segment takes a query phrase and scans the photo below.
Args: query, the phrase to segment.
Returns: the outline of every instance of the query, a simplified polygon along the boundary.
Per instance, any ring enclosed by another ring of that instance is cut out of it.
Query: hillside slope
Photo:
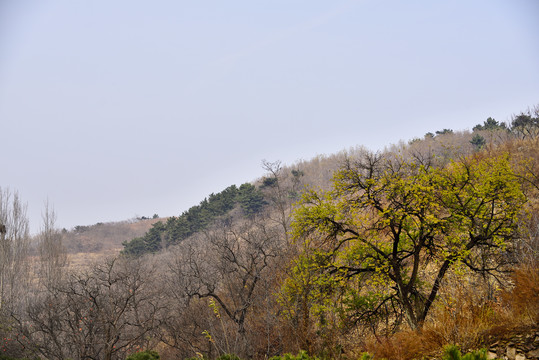
[[[286,166],[278,162],[263,162],[264,175],[253,182],[226,188],[176,217],[119,224],[98,224],[63,234],[70,251],[100,251],[84,268],[62,264],[50,243],[41,242],[40,256],[33,266],[35,277],[14,281],[11,300],[4,301],[1,330],[6,339],[17,338],[16,346],[9,343],[8,354],[60,359],[78,357],[124,359],[127,355],[146,349],[158,350],[163,359],[183,359],[195,356],[213,359],[230,353],[249,360],[305,351],[301,358],[345,359],[366,358],[365,351],[377,359],[399,359],[440,358],[445,346],[457,344],[463,352],[487,346],[494,352],[509,352],[507,340],[536,334],[539,318],[539,109],[515,116],[511,124],[501,124],[490,118],[466,132],[444,129],[407,142],[391,145],[379,153],[360,147]],[[509,351],[531,359],[538,356],[532,340]],[[125,251],[119,256],[115,250],[121,239]]]

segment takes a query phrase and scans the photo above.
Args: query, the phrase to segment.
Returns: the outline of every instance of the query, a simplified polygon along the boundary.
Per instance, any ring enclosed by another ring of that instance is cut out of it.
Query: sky
[[[446,128],[465,131],[491,117],[499,121],[510,121],[511,116],[539,103],[539,0],[464,0],[442,1],[412,0],[329,1],[309,0],[209,1],[163,0],[0,0],[0,188],[18,192],[27,205],[32,233],[39,232],[46,200],[56,210],[58,228],[131,219],[138,216],[175,216],[230,185],[252,181],[263,175],[262,160],[292,163],[360,145],[376,151],[388,145]]]

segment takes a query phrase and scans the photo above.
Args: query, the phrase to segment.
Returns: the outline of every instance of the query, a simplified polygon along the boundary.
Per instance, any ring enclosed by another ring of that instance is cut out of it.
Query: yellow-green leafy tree
[[[396,328],[404,319],[413,330],[422,326],[446,276],[452,269],[466,267],[474,271],[495,275],[502,270],[505,263],[504,253],[515,235],[518,216],[526,199],[506,157],[484,158],[478,156],[452,162],[441,168],[420,165],[393,156],[369,154],[358,160],[348,160],[335,176],[332,190],[328,192],[308,191],[296,212],[293,227],[295,239],[304,242],[304,251],[283,288],[283,303],[299,303],[309,301],[312,308],[327,311],[329,303],[345,324],[352,325],[358,323],[375,327],[382,319],[387,329]],[[324,287],[312,286],[323,281]],[[292,314],[298,317],[302,307],[298,307],[297,314]],[[312,282],[305,285],[305,278]]]

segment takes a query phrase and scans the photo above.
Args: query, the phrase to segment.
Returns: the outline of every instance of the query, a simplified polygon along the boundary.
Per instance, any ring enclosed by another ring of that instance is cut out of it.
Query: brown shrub
[[[459,285],[450,286],[452,290],[451,297],[446,293],[432,313],[428,322],[419,331],[402,330],[391,336],[385,337],[378,337],[370,336],[366,342],[365,350],[372,354],[377,359],[402,360],[433,357],[440,357],[446,345],[458,345],[462,352],[466,352],[484,347],[497,340],[505,337],[509,334],[536,327],[539,322],[539,267],[523,264],[514,270],[511,277],[512,287],[499,291],[497,299],[489,299],[483,296],[484,290],[474,282],[463,282]]]
[[[373,355],[375,359],[402,360],[409,360],[419,358],[423,356],[426,350],[423,345],[421,335],[416,331],[407,330],[396,333],[392,336],[386,337],[369,338],[366,343],[366,351]]]
[[[507,307],[513,321],[520,325],[531,325],[539,323],[539,267],[535,266],[538,264],[523,264],[513,272],[512,277],[514,285],[513,289],[502,292],[502,298],[503,302]]]

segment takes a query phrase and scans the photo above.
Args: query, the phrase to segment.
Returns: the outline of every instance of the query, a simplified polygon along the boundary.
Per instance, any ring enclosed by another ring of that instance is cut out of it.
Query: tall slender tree
[[[0,300],[0,312],[13,311],[15,306],[22,304],[24,299],[26,298],[25,293],[29,280],[29,266],[28,255],[30,238],[29,233],[29,221],[26,214],[27,206],[23,204],[19,196],[18,192],[12,192],[8,189],[4,189],[0,188]]]

